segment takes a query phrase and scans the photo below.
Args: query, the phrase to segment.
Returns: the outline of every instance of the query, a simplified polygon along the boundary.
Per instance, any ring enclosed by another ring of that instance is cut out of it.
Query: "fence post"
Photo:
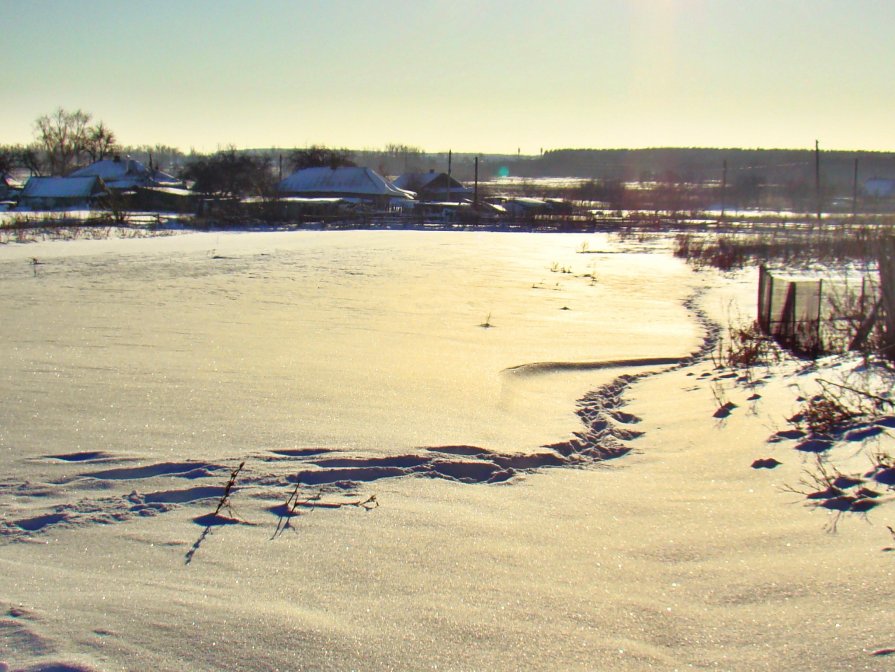
[[[823,278],[820,278],[818,285],[817,312],[816,321],[816,331],[814,349],[814,355],[816,356],[820,354],[821,350],[821,324],[823,308],[822,309],[823,291]]]
[[[881,301],[885,318],[883,341],[883,354],[890,359],[895,359],[895,237],[890,235],[880,238],[879,266]]]
[[[764,330],[764,306],[763,308],[764,300],[765,275],[766,271],[764,264],[759,267],[758,289],[757,302],[757,321],[760,329]]]
[[[796,286],[794,282],[789,282],[787,286],[786,296],[781,314],[780,327],[774,334],[782,343],[786,348],[795,349],[796,343],[796,313],[795,309],[796,303]]]

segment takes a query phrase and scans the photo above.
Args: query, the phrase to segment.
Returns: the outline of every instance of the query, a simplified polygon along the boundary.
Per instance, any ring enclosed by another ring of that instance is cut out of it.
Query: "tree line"
[[[192,152],[186,154],[175,148],[164,145],[133,147],[120,145],[115,133],[102,121],[94,122],[93,115],[80,109],[71,111],[60,107],[52,113],[38,117],[34,125],[34,141],[26,145],[0,145],[0,175],[21,171],[38,176],[51,175],[64,176],[91,163],[118,155],[127,155],[147,163],[150,167],[168,170],[178,177],[193,184],[195,191],[222,197],[264,196],[274,193],[277,181],[283,177],[283,172],[312,167],[356,166],[358,160],[372,163],[381,169],[392,168],[403,162],[405,168],[419,169],[424,152],[419,148],[395,144],[377,152],[367,151],[356,153],[344,148],[332,148],[316,145],[304,148],[255,150],[239,150],[232,146],[207,154]]]
[[[669,148],[633,150],[552,149],[535,157],[484,155],[480,163],[481,180],[502,174],[526,177],[580,177],[583,181],[575,187],[550,189],[531,183],[518,187],[524,195],[562,197],[581,201],[598,202],[611,209],[686,211],[713,207],[812,210],[819,204],[826,210],[851,197],[856,201],[858,161],[863,176],[895,175],[895,154],[874,152],[824,152],[822,162],[821,194],[816,191],[815,154],[808,150],[770,150]],[[381,150],[358,150],[313,146],[304,148],[239,150],[231,146],[212,153],[185,152],[164,145],[133,147],[121,146],[114,131],[87,111],[59,109],[35,119],[33,143],[25,145],[0,145],[0,175],[18,170],[34,175],[67,175],[81,166],[116,155],[128,155],[192,183],[196,191],[222,197],[268,196],[275,192],[277,182],[289,172],[306,167],[367,165],[388,176],[405,172],[446,171],[451,160],[447,154],[430,154],[417,147],[392,143]],[[453,155],[453,175],[462,180],[472,180],[474,154]],[[881,205],[864,196],[861,209],[872,209]]]

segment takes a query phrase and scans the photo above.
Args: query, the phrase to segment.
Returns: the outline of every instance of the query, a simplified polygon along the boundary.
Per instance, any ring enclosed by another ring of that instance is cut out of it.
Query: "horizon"
[[[233,145],[241,150],[322,145],[368,151],[400,143],[429,153],[488,154],[534,156],[561,149],[812,149],[818,139],[823,151],[894,152],[886,109],[895,105],[895,86],[885,78],[883,65],[895,57],[887,27],[895,24],[895,3],[867,0],[850,3],[757,0],[747,6],[732,0],[566,0],[546,6],[530,0],[477,2],[462,0],[443,6],[429,0],[398,0],[386,6],[367,0],[293,3],[275,0],[255,8],[230,0],[221,2],[161,0],[150,7],[99,0],[89,4],[56,0],[23,4],[0,0],[0,7],[17,18],[4,32],[9,51],[29,55],[28,67],[12,69],[5,78],[7,105],[0,122],[0,145],[32,142],[35,119],[58,108],[81,109],[107,124],[123,146],[163,145],[205,153]]]

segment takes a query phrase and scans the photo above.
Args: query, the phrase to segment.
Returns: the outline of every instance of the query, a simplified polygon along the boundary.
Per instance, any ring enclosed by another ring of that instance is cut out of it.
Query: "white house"
[[[446,173],[437,173],[433,170],[426,173],[404,173],[394,180],[393,184],[400,189],[415,192],[421,200],[434,201],[453,201],[472,200],[474,196],[473,191]]]
[[[39,177],[35,176],[28,179],[21,194],[18,208],[35,210],[89,208],[96,204],[99,199],[108,195],[108,191],[100,178],[96,176],[64,177]]]
[[[298,170],[281,181],[278,186],[279,194],[287,196],[298,196],[314,198],[343,198],[371,202],[381,207],[387,206],[394,201],[403,201],[412,200],[414,195],[410,192],[398,188],[388,180],[371,169],[364,167],[312,167]]]
[[[887,198],[895,195],[895,180],[875,177],[865,181],[864,188],[867,194],[872,197],[881,198]]]
[[[110,189],[118,191],[128,190],[140,187],[151,187],[182,188],[186,185],[182,181],[161,171],[147,169],[145,165],[128,157],[123,158],[117,155],[111,159],[104,159],[73,172],[69,177],[86,177],[95,176],[101,178],[106,186]]]
[[[9,174],[0,173],[0,201],[15,200],[18,196],[24,186]]]

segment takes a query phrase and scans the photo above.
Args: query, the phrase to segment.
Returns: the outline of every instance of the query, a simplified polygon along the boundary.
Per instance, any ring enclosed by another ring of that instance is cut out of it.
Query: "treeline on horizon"
[[[881,206],[892,207],[871,194],[863,194],[862,184],[871,177],[895,179],[895,152],[821,151],[805,149],[674,148],[616,149],[555,149],[534,156],[517,154],[431,153],[411,145],[391,144],[382,149],[355,150],[325,147],[236,149],[233,145],[212,153],[184,152],[168,145],[132,146],[120,144],[113,130],[81,109],[73,112],[60,108],[35,120],[35,141],[27,145],[0,145],[0,175],[13,172],[25,175],[67,175],[78,168],[106,157],[127,156],[190,182],[198,193],[236,198],[275,195],[277,181],[302,167],[352,165],[369,167],[390,178],[406,172],[451,172],[455,178],[469,183],[475,177],[486,182],[496,177],[518,177],[513,189],[517,195],[567,198],[572,201],[598,202],[611,209],[693,210],[710,207],[767,208],[802,210],[857,208],[859,204],[875,211]],[[580,184],[545,186],[534,179],[547,178],[578,178]]]
[[[336,150],[356,164],[371,167],[387,177],[407,172],[450,172],[459,180],[472,181],[475,176],[475,158],[479,159],[478,176],[481,181],[501,177],[534,178],[572,178],[629,183],[658,182],[676,184],[720,183],[726,179],[728,185],[750,182],[781,184],[806,180],[814,184],[817,154],[811,149],[707,148],[572,149],[547,150],[541,155],[429,152],[421,148],[391,143],[382,149],[360,149],[340,148]],[[855,177],[855,161],[860,182],[873,178],[895,179],[895,152],[821,150],[819,154],[822,181],[829,186],[850,189]],[[184,165],[216,153],[184,152],[172,146],[148,146],[122,147],[120,152],[145,163],[152,157],[153,164],[175,172]],[[267,158],[278,171],[288,172],[292,167],[289,160],[296,148],[247,148],[237,151]]]
[[[371,167],[387,177],[407,172],[450,172],[459,180],[473,180],[478,158],[478,177],[482,180],[508,176],[526,178],[564,177],[624,183],[706,184],[713,183],[732,185],[740,183],[783,184],[808,180],[814,183],[819,173],[822,183],[836,190],[873,177],[895,179],[895,152],[853,151],[821,151],[798,149],[668,147],[628,149],[565,148],[542,151],[540,155],[430,152],[419,147],[391,143],[380,149],[361,149],[313,147],[237,149],[231,145],[213,152],[184,151],[166,144],[132,146],[120,144],[113,130],[87,112],[61,109],[35,119],[35,141],[26,145],[3,144],[0,137],[0,174],[17,170],[29,174],[64,175],[90,162],[116,154],[129,157],[179,176],[190,164],[228,151],[264,159],[278,176],[296,167],[292,157],[321,149],[353,164]]]

